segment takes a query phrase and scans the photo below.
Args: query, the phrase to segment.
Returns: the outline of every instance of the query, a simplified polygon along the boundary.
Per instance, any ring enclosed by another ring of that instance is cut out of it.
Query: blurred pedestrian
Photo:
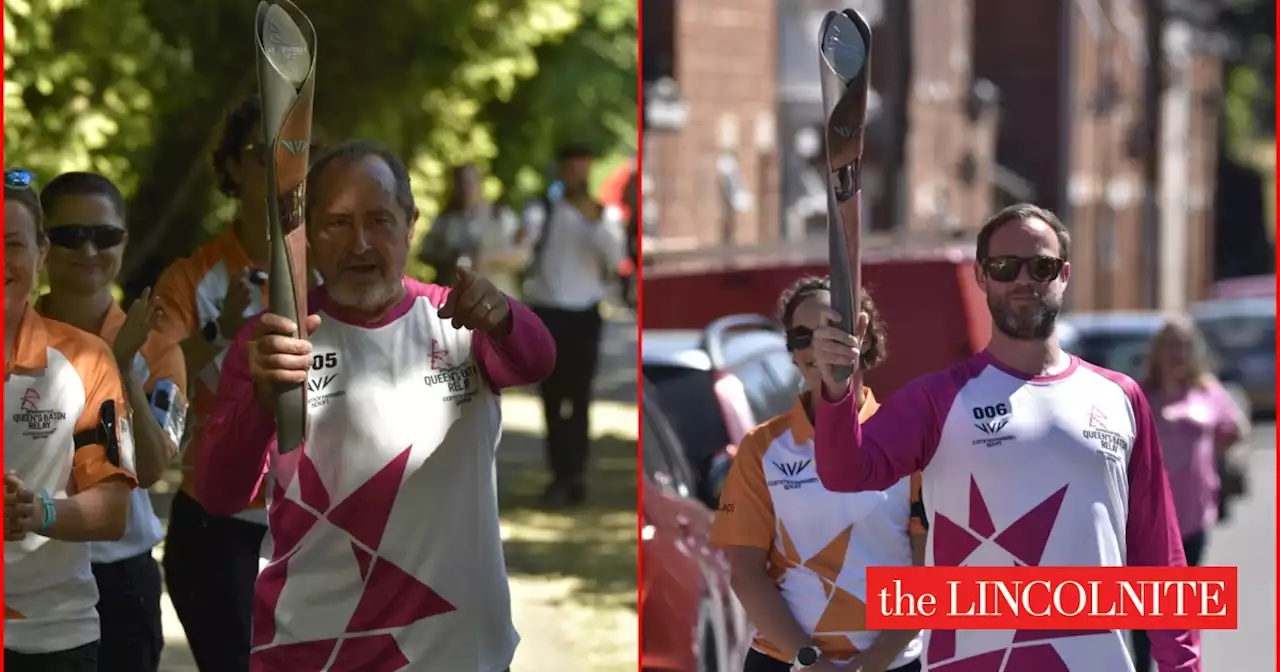
[[[606,208],[591,197],[588,180],[594,153],[582,146],[572,145],[560,151],[557,168],[563,192],[560,198],[538,199],[526,207],[523,241],[533,252],[524,287],[526,300],[554,336],[557,350],[556,369],[540,385],[546,428],[546,448],[552,479],[543,494],[542,505],[551,509],[580,504],[586,497],[585,473],[590,443],[589,411],[603,328],[600,303],[608,297],[618,264],[624,259],[622,225],[616,208]]]
[[[222,192],[236,201],[237,213],[222,233],[196,250],[191,256],[177,260],[162,273],[154,290],[160,306],[157,328],[163,336],[181,344],[191,390],[191,410],[182,458],[183,481],[171,504],[163,560],[166,586],[198,668],[205,671],[248,672],[253,591],[260,564],[267,524],[263,492],[242,511],[224,515],[210,515],[198,500],[196,463],[206,444],[204,431],[228,346],[249,317],[265,307],[265,284],[270,252],[267,235],[266,145],[261,124],[261,103],[256,96],[243,101],[228,115],[212,159]]]
[[[158,669],[164,641],[161,610],[162,583],[160,569],[151,551],[164,537],[163,526],[153,510],[148,489],[158,481],[176,453],[184,429],[187,374],[180,346],[151,330],[159,308],[149,289],[124,312],[111,294],[128,241],[123,196],[110,180],[96,173],[74,172],[57,176],[40,193],[46,220],[46,233],[52,244],[45,263],[50,289],[34,306],[38,313],[96,335],[110,345],[122,377],[123,390],[131,412],[138,487],[132,491],[125,535],[118,541],[90,543],[92,567],[98,588],[101,638],[97,667],[103,672],[153,672]]]
[[[800,394],[793,409],[754,428],[743,438],[723,488],[710,536],[711,542],[727,551],[733,590],[757,630],[743,672],[833,671],[846,668],[869,672],[916,672],[923,647],[919,631],[866,631],[866,567],[923,565],[926,532],[918,473],[902,479],[880,492],[839,493],[826,490],[815,474],[813,436],[814,396],[823,384],[812,351],[813,336],[830,304],[829,278],[803,278],[782,294],[779,311],[793,360],[808,390]],[[866,344],[861,353],[862,370],[872,369],[887,356],[884,324],[869,294],[861,294],[861,311],[869,316]],[[861,419],[872,417],[879,405],[870,388],[860,386],[855,393]]]
[[[932,536],[927,561],[933,566],[1185,566],[1185,556],[1153,414],[1139,384],[1123,374],[1085,363],[1060,349],[1054,329],[1070,274],[1070,234],[1055,214],[1032,204],[1006,207],[986,222],[977,235],[975,278],[986,297],[994,328],[986,350],[948,368],[916,379],[897,391],[871,418],[861,422],[849,382],[836,379],[835,366],[859,368],[866,318],[860,315],[855,336],[839,329],[840,316],[829,312],[814,336],[815,359],[822,374],[822,395],[816,409],[815,460],[824,487],[843,492],[883,489],[916,471],[924,471],[924,494],[931,525],[944,516],[955,535]],[[1127,669],[1130,657],[1121,631],[1055,637],[1047,651],[1057,669],[1084,672]],[[931,667],[1006,655],[1014,635],[934,630],[927,635],[926,659]],[[1199,632],[1183,629],[1152,631],[1153,651],[1163,670],[1200,670]]]
[[[417,216],[405,163],[385,148],[365,140],[336,144],[314,162],[308,177],[307,230],[311,259],[325,280],[307,299],[311,314],[301,326],[267,312],[241,331],[227,355],[199,466],[198,496],[212,514],[227,515],[245,507],[260,490],[272,488],[270,526],[273,554],[258,580],[253,627],[253,669],[275,672],[322,669],[501,671],[510,665],[519,638],[513,626],[497,508],[495,456],[501,431],[500,390],[538,382],[553,366],[554,343],[537,316],[471,270],[459,267],[454,288],[417,282],[403,275]],[[275,451],[274,389],[280,384],[307,384],[309,392],[309,437],[302,447],[284,455]],[[291,336],[300,326],[306,338]]]
[[[452,172],[444,209],[432,224],[419,249],[418,259],[436,270],[434,283],[450,287],[455,281],[458,266],[471,268],[492,281],[503,292],[513,296],[519,295],[519,276],[529,261],[529,248],[518,245],[519,219],[512,210],[484,200],[481,174],[473,164],[456,167]]]
[[[1146,373],[1143,388],[1150,402],[1165,458],[1164,466],[1167,473],[1188,567],[1199,565],[1204,557],[1210,528],[1217,522],[1220,484],[1215,464],[1217,458],[1246,438],[1250,430],[1249,421],[1214,374],[1204,338],[1189,317],[1178,315],[1169,318],[1153,338],[1148,352]],[[1135,672],[1149,672],[1151,668],[1151,645],[1146,631],[1132,631]]]
[[[100,617],[95,607],[100,595],[91,574],[90,542],[119,540],[126,531],[131,490],[136,487],[132,444],[127,431],[127,408],[120,375],[110,348],[99,338],[64,323],[42,317],[29,305],[39,270],[50,248],[43,226],[43,214],[29,170],[7,169],[4,175],[6,413],[4,463],[5,611],[3,668],[9,672],[96,672],[99,668]]]

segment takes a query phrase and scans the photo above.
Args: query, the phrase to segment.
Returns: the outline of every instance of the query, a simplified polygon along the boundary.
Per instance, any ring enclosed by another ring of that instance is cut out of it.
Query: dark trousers
[[[1146,631],[1135,630],[1131,632],[1132,651],[1136,672],[1150,672],[1152,668],[1151,646]],[[1186,556],[1187,567],[1199,566],[1202,560],[1207,539],[1205,530],[1183,538],[1184,551]]]
[[[791,663],[778,660],[752,649],[748,653],[743,667],[744,672],[790,672],[792,668]],[[922,663],[918,660],[890,670],[887,672],[920,672],[922,668]]]
[[[101,636],[98,652],[98,669],[102,672],[155,672],[158,668],[164,643],[161,606],[162,580],[158,564],[149,552],[111,563],[93,564],[92,568],[99,591],[98,613],[100,618]]]
[[[546,428],[546,447],[549,466],[555,483],[581,487],[588,457],[590,436],[588,415],[601,340],[603,321],[596,305],[586,310],[576,311],[547,308],[533,309],[555,339],[557,357],[554,370],[540,385]]]
[[[63,651],[37,654],[23,654],[6,649],[4,653],[4,662],[3,669],[7,672],[98,672],[98,641],[75,648]]]
[[[248,672],[251,641],[251,622],[254,591],[259,565],[260,550],[267,527],[238,519],[209,515],[199,503],[180,491],[173,501],[165,547],[164,562],[165,580],[171,600],[184,629],[191,652],[201,672]]]

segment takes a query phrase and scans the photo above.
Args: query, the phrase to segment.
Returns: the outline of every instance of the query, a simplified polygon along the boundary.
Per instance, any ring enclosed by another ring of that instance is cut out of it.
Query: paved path
[[[1276,645],[1276,460],[1274,423],[1260,424],[1255,427],[1250,454],[1251,492],[1247,500],[1239,502],[1233,512],[1231,520],[1212,531],[1208,543],[1207,565],[1237,566],[1239,591],[1239,629],[1232,631],[1209,631],[1203,633],[1204,672],[1221,672],[1277,670]]]

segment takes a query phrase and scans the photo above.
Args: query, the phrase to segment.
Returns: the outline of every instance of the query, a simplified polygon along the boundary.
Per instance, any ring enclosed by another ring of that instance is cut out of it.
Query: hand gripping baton
[[[826,150],[829,170],[827,196],[830,280],[832,285],[832,307],[842,316],[840,327],[848,333],[854,332],[860,305],[860,258],[861,208],[860,172],[870,79],[871,29],[855,10],[847,9],[841,12],[829,11],[821,25],[819,42],[821,91],[824,111]],[[847,380],[853,372],[849,367],[842,367],[835,373],[840,380]]]
[[[266,157],[267,204],[270,250],[268,297],[271,312],[290,319],[301,328],[306,316],[307,274],[305,211],[306,178],[309,165],[316,56],[316,35],[311,21],[290,0],[271,0],[258,3],[255,23],[259,91],[262,103],[262,125],[267,148]],[[277,393],[276,415],[278,451],[283,454],[299,448],[307,436],[307,410],[306,385],[283,386]]]

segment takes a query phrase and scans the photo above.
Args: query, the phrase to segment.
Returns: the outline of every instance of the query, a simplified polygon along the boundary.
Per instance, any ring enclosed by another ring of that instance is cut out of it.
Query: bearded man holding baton
[[[554,367],[556,346],[534,313],[498,291],[491,282],[463,268],[453,288],[422,284],[403,275],[417,216],[404,163],[385,148],[360,140],[331,147],[310,169],[306,211],[309,257],[325,282],[307,298],[310,313],[301,326],[273,313],[250,320],[228,352],[199,463],[198,494],[210,513],[225,514],[242,509],[261,487],[268,487],[271,560],[258,578],[253,621],[252,670],[267,672],[309,669],[424,670],[500,672],[510,665],[517,642],[499,531],[494,459],[501,432],[500,389],[540,382]],[[282,454],[276,450],[275,399],[282,386],[307,384],[308,437],[299,449]]]
[[[985,292],[994,327],[988,349],[945,370],[917,378],[888,399],[872,417],[860,423],[855,397],[835,368],[858,366],[861,338],[833,325],[842,317],[829,311],[813,337],[814,359],[823,378],[821,400],[816,406],[815,460],[820,481],[828,490],[850,492],[882,489],[921,469],[930,531],[925,564],[941,566],[1185,566],[1183,548],[1151,410],[1138,384],[1127,376],[1089,364],[1061,350],[1053,331],[1070,273],[1068,230],[1051,211],[1024,203],[1004,209],[989,220],[978,234],[974,279]],[[1082,672],[1133,670],[1121,631],[1045,632],[1032,641],[1011,631],[930,631],[925,653],[927,666],[947,665],[1004,654],[1007,670],[1059,669]],[[1152,651],[1161,672],[1198,672],[1201,668],[1197,631],[1150,631]],[[865,329],[866,316],[858,316],[856,334]]]

